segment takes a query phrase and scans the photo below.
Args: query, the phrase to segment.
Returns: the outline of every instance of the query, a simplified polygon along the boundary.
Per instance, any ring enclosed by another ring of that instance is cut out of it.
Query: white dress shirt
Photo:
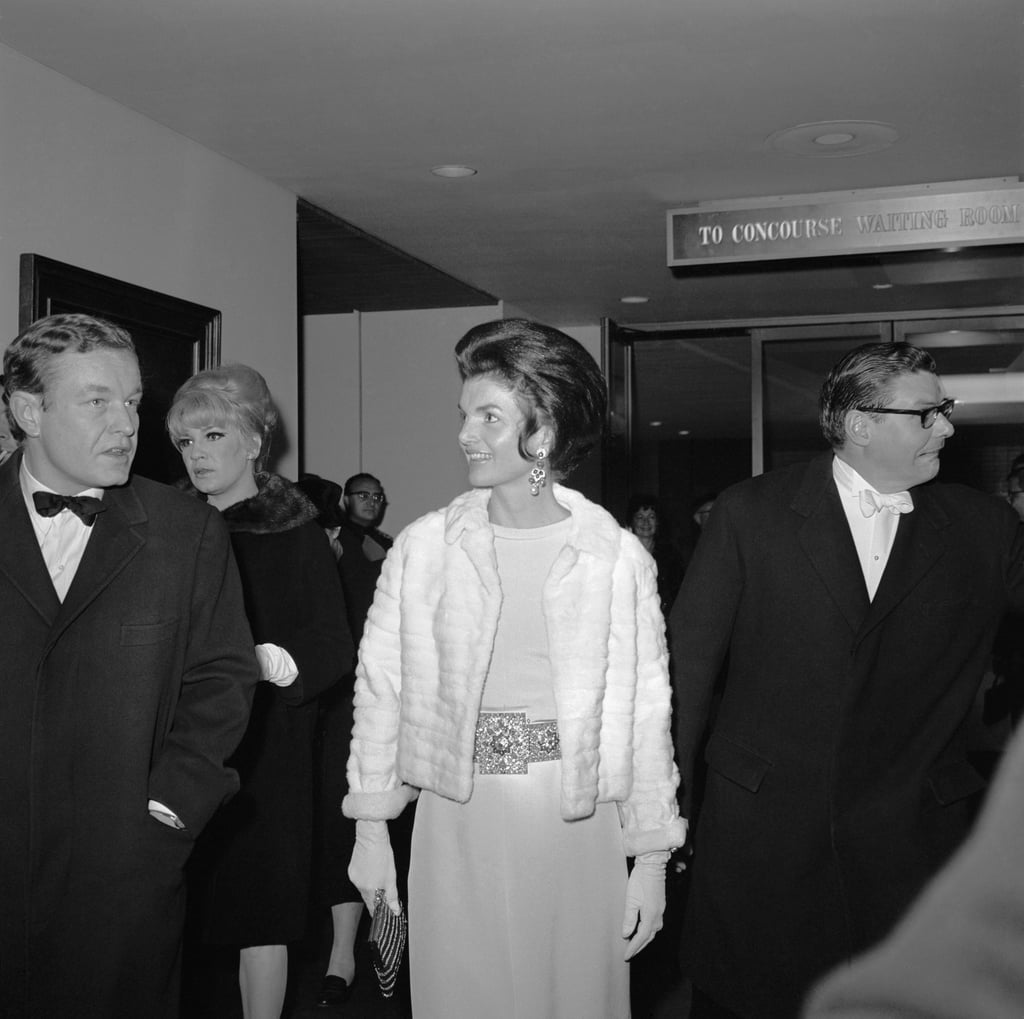
[[[85,524],[75,513],[65,508],[53,517],[43,517],[35,508],[32,496],[36,492],[54,492],[31,475],[24,456],[21,461],[19,476],[22,492],[39,546],[58,597],[63,602],[79,566],[93,529]],[[73,494],[90,496],[102,499],[104,490],[97,488],[89,488]]]
[[[900,518],[899,514],[884,510],[865,516],[861,508],[860,493],[864,490],[876,491],[848,464],[837,456],[833,460],[833,476],[854,541],[869,597],[873,600],[891,552]]]

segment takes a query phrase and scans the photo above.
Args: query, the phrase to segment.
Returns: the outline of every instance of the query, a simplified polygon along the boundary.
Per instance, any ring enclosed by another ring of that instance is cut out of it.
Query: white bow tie
[[[862,489],[859,494],[860,509],[866,519],[885,508],[894,514],[901,514],[910,512],[914,509],[912,499],[908,491],[886,494],[881,494],[869,489]]]

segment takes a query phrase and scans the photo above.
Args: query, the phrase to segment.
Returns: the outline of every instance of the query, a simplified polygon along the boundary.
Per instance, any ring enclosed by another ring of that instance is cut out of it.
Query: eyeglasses
[[[919,409],[900,409],[894,408],[860,407],[856,408],[859,412],[886,414],[898,414],[918,416],[924,429],[932,428],[939,414],[942,414],[948,421],[952,416],[956,403],[955,399],[949,398],[936,405]]]
[[[356,491],[348,494],[357,498],[364,503],[368,502],[379,505],[385,503],[385,495],[381,493],[361,491]]]

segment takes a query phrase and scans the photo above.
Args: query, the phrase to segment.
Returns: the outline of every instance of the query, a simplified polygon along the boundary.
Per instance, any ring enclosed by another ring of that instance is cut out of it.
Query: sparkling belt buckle
[[[477,724],[474,757],[480,774],[527,775],[529,763],[557,760],[561,757],[556,721],[529,722],[525,711],[493,712],[480,712]]]

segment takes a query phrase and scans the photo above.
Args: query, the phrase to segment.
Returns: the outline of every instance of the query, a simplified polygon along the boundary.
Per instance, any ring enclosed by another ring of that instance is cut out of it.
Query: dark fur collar
[[[298,487],[286,479],[275,474],[259,473],[256,478],[259,489],[258,494],[222,510],[222,515],[230,531],[262,534],[277,533],[289,530],[316,519],[317,509]],[[189,484],[189,488],[195,495],[201,495]]]

